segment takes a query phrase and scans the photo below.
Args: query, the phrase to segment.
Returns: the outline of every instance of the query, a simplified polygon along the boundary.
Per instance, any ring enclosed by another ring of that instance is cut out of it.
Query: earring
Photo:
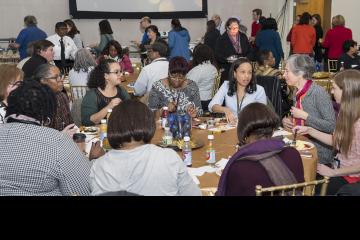
[[[46,126],[45,127],[49,126],[51,122],[51,118],[47,117],[46,121],[44,121],[42,122],[42,126]]]

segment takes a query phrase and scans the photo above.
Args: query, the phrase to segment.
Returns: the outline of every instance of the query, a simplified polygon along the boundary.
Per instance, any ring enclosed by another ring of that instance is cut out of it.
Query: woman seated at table
[[[149,108],[153,110],[160,110],[167,105],[169,112],[188,113],[192,117],[201,116],[203,112],[201,107],[201,103],[200,98],[199,89],[196,83],[192,80],[186,79],[186,75],[189,67],[187,61],[182,57],[175,57],[170,60],[169,65],[169,77],[158,81],[154,83],[149,95]]]
[[[195,81],[199,88],[200,94],[201,103],[203,111],[208,111],[208,105],[212,99],[212,95],[215,81],[218,74],[218,70],[216,64],[216,62],[213,51],[210,47],[204,44],[199,44],[194,48],[193,55],[193,63],[192,61],[193,68],[187,73],[186,78]]]
[[[89,74],[94,68],[97,64],[94,58],[88,49],[83,48],[81,49],[80,49],[76,52],[75,57],[73,69],[70,70],[69,75],[69,83],[73,86],[87,86],[88,78],[89,78]]]
[[[257,57],[257,65],[255,73],[256,76],[275,76],[280,77],[281,75],[281,71],[275,68],[274,69],[275,63],[275,59],[271,51],[269,50],[262,50],[258,52]]]
[[[240,149],[230,159],[221,175],[217,195],[220,196],[254,196],[256,184],[265,187],[276,186],[304,182],[304,170],[301,157],[298,151],[294,148],[285,146],[284,142],[280,139],[272,138],[273,132],[280,126],[280,120],[276,114],[270,108],[263,104],[259,103],[251,103],[240,112],[239,117],[237,132]]]
[[[43,64],[38,67],[34,73],[33,79],[45,85],[49,86],[51,90],[55,93],[56,99],[55,103],[57,107],[54,115],[52,119],[50,119],[49,127],[53,128],[59,131],[61,131],[67,134],[72,138],[74,133],[77,131],[77,128],[74,128],[75,125],[72,117],[70,111],[69,99],[67,95],[63,92],[64,84],[64,76],[60,73],[60,69],[56,66],[49,64]]]
[[[329,134],[320,131],[310,126],[296,126],[293,131],[297,130],[299,134],[307,134],[325,144],[332,147],[339,152],[336,157],[340,162],[339,168],[334,169],[322,164],[318,164],[318,173],[322,175],[331,177],[327,192],[329,195],[333,195],[338,191],[340,187],[348,183],[360,182],[360,109],[358,105],[360,98],[360,72],[356,70],[345,70],[335,76],[333,84],[332,93],[337,103],[341,104],[340,111],[337,119],[335,131]]]
[[[16,89],[23,79],[24,74],[22,70],[18,69],[15,65],[3,64],[1,65],[0,66],[0,124],[5,122],[3,121],[5,121],[6,108],[8,104],[7,101],[9,95],[12,91]]]
[[[292,117],[284,117],[282,121],[283,125],[286,129],[292,129],[295,125],[305,126],[309,126],[321,131],[328,133],[332,133],[335,128],[335,115],[332,103],[329,94],[321,87],[312,81],[312,75],[315,70],[315,64],[313,59],[306,55],[294,54],[289,57],[285,69],[284,77],[288,85],[296,87],[296,96],[294,100],[295,105],[290,110]],[[309,139],[314,143],[318,151],[319,162],[323,164],[329,164],[332,162],[333,156],[332,148],[315,139]]]
[[[189,174],[183,161],[175,151],[158,147],[150,143],[156,131],[156,125],[154,116],[150,109],[144,104],[135,100],[127,100],[115,107],[109,119],[108,130],[108,137],[110,145],[113,149],[95,161],[91,169],[90,178],[91,195],[98,195],[107,192],[112,192],[125,191],[141,195],[164,196],[180,196],[201,195],[200,189],[194,182]]]
[[[105,118],[109,109],[112,109],[116,106],[122,101],[130,98],[129,94],[120,86],[121,82],[121,74],[122,74],[120,66],[116,61],[111,59],[107,59],[99,63],[90,74],[88,84],[89,90],[84,97],[82,103],[81,108],[81,112],[82,124],[86,126],[90,126],[100,124],[101,119]]]
[[[132,65],[132,64],[128,55],[123,53],[123,50],[119,42],[114,40],[111,40],[106,46],[102,52],[100,57],[98,58],[98,62],[100,62],[105,59],[112,59],[119,63],[123,72],[127,72],[132,73],[134,72]]]
[[[22,82],[18,88],[11,93],[8,99],[8,106],[6,118],[6,122],[0,129],[0,176],[1,188],[0,195],[4,195],[13,196],[17,195],[30,196],[78,196],[90,194],[89,181],[89,177],[91,164],[75,143],[68,137],[56,130],[46,127],[49,122],[48,120],[54,118],[56,110],[56,99],[54,91],[50,89],[47,85],[31,80],[27,80]]]
[[[229,81],[225,81],[220,88],[216,94],[213,98],[208,107],[211,112],[220,113],[224,113],[229,123],[236,124],[237,117],[241,110],[249,104],[255,102],[259,102],[267,105],[267,99],[264,88],[256,84],[256,79],[253,70],[251,62],[246,58],[240,58],[233,63],[230,69],[229,76]],[[225,106],[222,105],[225,99]]]

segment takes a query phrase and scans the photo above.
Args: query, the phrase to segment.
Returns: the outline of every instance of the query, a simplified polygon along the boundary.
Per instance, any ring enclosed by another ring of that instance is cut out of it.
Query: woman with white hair
[[[88,78],[89,73],[93,70],[96,65],[97,65],[95,60],[90,51],[84,48],[78,50],[75,56],[75,60],[73,69],[69,72],[69,81],[71,85],[76,86],[87,86]]]
[[[291,129],[295,126],[308,126],[326,133],[332,133],[335,128],[335,114],[329,94],[321,87],[312,81],[312,75],[315,70],[315,64],[313,59],[307,55],[295,54],[289,57],[286,64],[284,77],[288,85],[296,87],[296,95],[294,99],[295,106],[290,109],[292,117],[287,117],[283,118],[282,122],[285,128]],[[323,164],[331,164],[333,160],[333,155],[332,148],[317,140],[310,138],[317,148],[318,152],[319,162]]]

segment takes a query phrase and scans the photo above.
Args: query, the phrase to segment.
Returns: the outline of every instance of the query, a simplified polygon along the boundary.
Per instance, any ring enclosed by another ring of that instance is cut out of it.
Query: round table
[[[238,143],[237,136],[237,129],[232,129],[227,131],[219,133],[214,133],[214,146],[216,153],[216,160],[218,161],[224,158],[229,158],[235,153],[236,149],[236,144]],[[192,138],[202,141],[204,144],[203,148],[196,149],[192,151],[192,167],[196,168],[208,165],[206,162],[206,150],[208,142],[207,138],[209,131],[195,128],[192,128]],[[316,168],[318,160],[317,152],[316,147],[310,150],[312,157],[301,156],[302,158],[304,169],[304,175],[305,181],[310,181],[315,180],[316,176]],[[217,188],[220,177],[215,173],[205,173],[204,175],[198,178],[200,182],[200,188]],[[155,144],[161,142],[164,131],[161,127],[159,121],[157,121],[157,127],[154,138],[152,139],[151,143]],[[305,137],[300,136],[296,138],[300,140],[309,141]],[[181,150],[178,154],[182,156]]]

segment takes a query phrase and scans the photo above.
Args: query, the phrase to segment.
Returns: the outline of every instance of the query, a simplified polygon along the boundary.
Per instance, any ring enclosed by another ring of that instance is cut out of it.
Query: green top
[[[87,126],[91,126],[96,125],[90,119],[90,117],[94,114],[98,112],[102,109],[107,106],[110,101],[114,98],[119,98],[123,101],[131,98],[129,94],[128,94],[126,90],[119,86],[117,87],[118,91],[117,95],[113,97],[106,97],[97,89],[93,88],[88,91],[84,97],[81,106],[81,119],[82,125]]]

